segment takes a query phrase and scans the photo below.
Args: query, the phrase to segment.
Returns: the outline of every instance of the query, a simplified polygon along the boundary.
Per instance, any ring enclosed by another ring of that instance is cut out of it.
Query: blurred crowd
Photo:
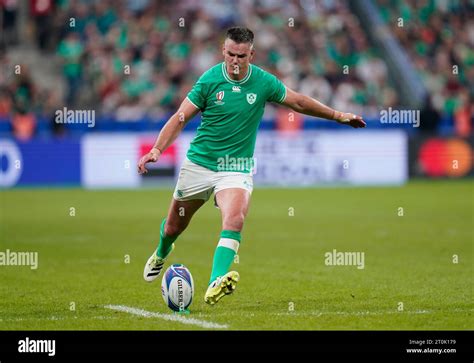
[[[33,84],[26,73],[20,81],[17,76],[9,88],[16,100],[19,88],[24,89],[30,99],[23,105],[40,111],[45,104],[40,95],[48,94],[48,99],[69,106],[88,105],[105,114],[114,114],[118,121],[140,119],[146,114],[158,119],[175,110],[198,77],[212,65],[222,61],[221,48],[226,28],[237,24],[249,26],[255,33],[256,58],[254,63],[279,76],[288,86],[312,96],[338,109],[375,116],[381,107],[397,106],[397,92],[389,85],[386,65],[371,47],[356,17],[350,12],[346,1],[336,0],[323,1],[217,0],[152,1],[146,0],[112,1],[58,0],[42,11],[32,11],[37,46],[45,52],[55,53],[62,63],[62,76],[68,86],[65,94],[49,94],[50,90],[35,93]],[[6,85],[0,83],[4,91]]]
[[[29,28],[39,51],[60,62],[58,73],[66,86],[65,93],[55,87],[41,88],[34,81],[28,69],[23,69],[21,75],[0,74],[0,117],[14,111],[17,115],[50,114],[53,110],[64,107],[94,108],[100,115],[111,115],[116,121],[134,121],[147,117],[153,120],[163,119],[176,109],[199,76],[212,65],[222,61],[221,48],[226,28],[235,25],[249,26],[255,33],[256,64],[280,77],[287,86],[313,97],[337,109],[361,114],[368,118],[379,116],[380,109],[400,106],[400,100],[389,79],[387,66],[368,40],[357,17],[350,12],[348,0],[290,0],[286,1],[264,0],[159,0],[29,0]],[[463,1],[417,1],[377,0],[381,13],[413,60],[430,92],[433,112],[455,114],[470,102],[469,79],[473,79],[473,42],[474,34],[472,10],[465,11]],[[4,32],[8,44],[14,43],[16,37],[10,30],[17,20],[18,0],[1,0]],[[4,46],[0,51],[0,65],[6,69],[13,69]],[[268,107],[266,117],[275,117],[275,108]],[[405,18],[404,27],[398,27],[394,19]],[[452,72],[452,65],[458,65],[459,75]]]
[[[468,135],[472,127],[471,121],[474,109],[474,2],[466,0],[377,0],[381,15],[408,54],[421,77],[430,95],[427,101],[427,107],[431,108],[434,113],[453,115],[457,134]]]

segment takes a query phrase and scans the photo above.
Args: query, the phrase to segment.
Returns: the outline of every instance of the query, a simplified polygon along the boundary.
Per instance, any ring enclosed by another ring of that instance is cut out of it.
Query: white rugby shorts
[[[253,178],[251,173],[234,172],[226,171],[214,171],[196,164],[186,158],[181,167],[177,183],[173,195],[174,199],[180,201],[185,201],[197,199],[208,200],[213,192],[216,193],[222,190],[230,188],[239,188],[244,189],[252,193],[253,189]]]

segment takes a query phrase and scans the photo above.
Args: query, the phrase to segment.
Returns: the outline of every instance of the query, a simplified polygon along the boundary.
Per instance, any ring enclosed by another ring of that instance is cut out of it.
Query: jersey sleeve
[[[269,90],[270,90],[268,99],[266,100],[269,102],[274,102],[279,103],[283,102],[286,97],[286,88],[284,84],[275,76],[269,73],[268,72],[269,80]]]
[[[188,100],[198,108],[202,111],[205,107],[206,103],[206,89],[205,84],[203,81],[203,76],[201,76],[187,95]]]

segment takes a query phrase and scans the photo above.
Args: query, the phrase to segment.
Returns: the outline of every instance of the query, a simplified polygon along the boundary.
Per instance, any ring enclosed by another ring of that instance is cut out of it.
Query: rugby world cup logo
[[[217,101],[215,101],[215,104],[220,105],[224,104],[224,102],[222,101],[224,97],[224,91],[220,91],[216,93],[216,97]]]

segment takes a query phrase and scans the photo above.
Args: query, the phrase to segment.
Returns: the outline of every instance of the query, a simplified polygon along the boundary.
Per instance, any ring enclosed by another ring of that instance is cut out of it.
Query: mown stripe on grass
[[[275,315],[282,316],[292,316],[296,315],[307,316],[311,315],[315,316],[330,315],[344,315],[351,316],[372,315],[376,315],[395,314],[399,315],[410,314],[426,314],[449,313],[460,313],[473,312],[473,309],[453,309],[444,311],[438,310],[425,310],[403,311],[392,310],[386,311],[356,311],[352,312],[348,311],[317,311],[295,312],[293,311],[289,312],[275,313]]]

